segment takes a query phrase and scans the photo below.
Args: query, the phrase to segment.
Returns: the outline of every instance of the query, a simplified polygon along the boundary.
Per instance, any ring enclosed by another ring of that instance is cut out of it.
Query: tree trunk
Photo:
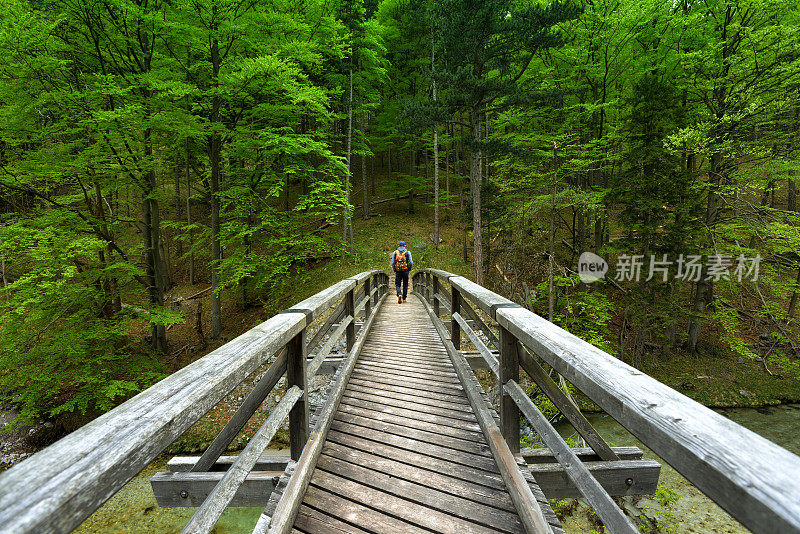
[[[461,217],[462,239],[462,258],[464,263],[468,263],[467,227],[464,218],[465,213],[464,198],[463,190],[464,188],[464,180],[462,179],[459,185],[459,204]]]
[[[558,169],[557,150],[557,145],[554,143],[553,153],[554,157],[554,163],[553,180],[551,194],[551,209],[548,254],[548,319],[551,323],[554,318],[554,282],[553,278],[554,266],[554,251],[555,231],[556,203],[557,173]]]
[[[181,173],[180,158],[177,156],[174,172],[175,203],[176,213],[176,220],[179,224],[182,222],[183,216],[182,212],[183,206],[181,195]],[[176,235],[174,236],[177,256],[183,256],[183,245],[179,230],[176,230]]]
[[[363,208],[362,219],[367,221],[370,217],[370,210],[369,193],[366,169],[366,156],[362,151],[361,160],[362,190],[362,200]],[[360,112],[360,128],[361,134],[364,139],[364,150],[366,147],[365,122],[364,112]],[[363,105],[363,101],[359,103]]]
[[[791,320],[794,316],[796,308],[798,297],[798,286],[800,286],[800,266],[798,266],[798,273],[796,279],[796,284],[791,297],[788,308],[787,312],[788,320]]]
[[[186,197],[186,215],[189,237],[189,283],[194,286],[195,282],[195,265],[193,249],[193,229],[191,228],[192,222],[190,196],[191,198],[190,167],[190,142],[188,137],[185,142],[185,175],[187,196]]]
[[[482,168],[481,164],[482,158],[481,150],[478,144],[481,137],[481,111],[479,107],[473,107],[470,113],[471,131],[473,138],[474,146],[471,152],[470,179],[470,186],[472,193],[473,229],[473,264],[475,275],[475,282],[479,285],[483,285],[483,257],[481,217],[481,194]]]
[[[687,350],[691,353],[696,353],[699,337],[701,319],[705,312],[708,300],[708,296],[712,294],[713,289],[711,281],[704,280],[706,273],[705,266],[701,273],[701,278],[696,285],[696,293],[692,309],[693,313],[689,321],[687,345]],[[716,221],[718,206],[717,188],[722,181],[720,175],[722,160],[722,154],[718,152],[712,155],[709,176],[712,177],[708,195],[705,220],[707,228],[713,228]]]
[[[416,151],[412,149],[410,156],[410,167],[409,190],[408,196],[409,202],[409,212],[413,214],[415,212],[414,205],[414,182],[416,175]]]
[[[211,337],[215,339],[220,335],[222,327],[221,318],[221,288],[219,288],[219,263],[221,259],[219,191],[221,175],[222,157],[221,159],[222,140],[219,134],[215,132],[209,137],[209,158],[211,169],[210,185],[211,201],[211,239],[212,243],[211,266],[211,275],[212,293],[211,297],[212,311],[212,330]],[[215,37],[212,44],[211,55],[213,85],[217,87],[221,61],[218,41]],[[212,99],[211,120],[212,125],[220,121],[219,112],[221,104],[220,97],[215,94]]]
[[[787,180],[788,191],[787,204],[787,210],[791,212],[797,212],[796,188],[794,179],[790,176]],[[793,170],[788,172],[793,175],[794,174]]]
[[[439,158],[438,135],[438,126],[434,122],[433,129],[434,170],[434,246],[438,251],[439,245]],[[437,98],[436,91],[436,82],[434,78],[432,82],[432,92],[433,100],[435,103]],[[431,65],[433,70],[435,60],[433,44],[433,34],[432,32]]]
[[[346,153],[346,159],[347,171],[345,177],[345,191],[346,199],[345,212],[343,215],[343,247],[348,250],[348,254],[352,254],[352,248],[348,249],[347,247],[350,222],[350,217],[349,213],[350,205],[350,184],[351,162],[352,136],[353,110],[353,79],[352,56],[352,45],[351,47],[351,66],[349,72],[349,88],[348,111],[348,127]]]

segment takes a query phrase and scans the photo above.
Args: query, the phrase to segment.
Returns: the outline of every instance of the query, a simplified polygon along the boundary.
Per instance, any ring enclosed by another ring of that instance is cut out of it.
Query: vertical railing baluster
[[[290,451],[292,460],[298,460],[307,441],[309,432],[306,373],[306,327],[287,343],[287,390],[296,385],[303,390],[303,394],[291,410],[289,414]]]
[[[435,316],[439,319],[440,314],[440,310],[439,301],[437,297],[439,295],[440,289],[439,280],[438,276],[434,275],[433,278],[433,297],[432,295],[433,303],[433,308]]]
[[[364,314],[364,320],[368,319],[370,315],[371,311],[372,302],[371,287],[371,277],[368,277],[364,283],[364,287],[366,299],[365,303]]]
[[[345,317],[352,317],[353,320],[346,329],[346,345],[348,353],[351,350],[355,342],[355,318],[354,313],[355,309],[354,296],[355,289],[351,289],[345,296]]]
[[[505,391],[503,387],[510,379],[519,382],[519,359],[517,339],[507,330],[500,325],[500,377],[499,384],[501,395],[500,410],[501,432],[511,451],[517,454],[520,450],[520,414],[518,406],[511,397]]]
[[[455,288],[457,287],[451,285],[451,317],[457,313],[460,313],[461,307],[461,293]],[[456,320],[451,318],[451,340],[454,346],[458,350],[460,350],[460,338],[461,331],[460,326]]]

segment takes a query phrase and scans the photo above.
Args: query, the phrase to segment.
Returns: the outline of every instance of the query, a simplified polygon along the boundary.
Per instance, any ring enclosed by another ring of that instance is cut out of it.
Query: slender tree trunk
[[[362,216],[362,220],[368,220],[370,217],[370,202],[366,168],[366,157],[364,153],[362,153],[361,158],[362,191],[362,201],[363,205]],[[362,110],[360,114],[360,128],[361,134],[364,139],[365,149],[366,147],[365,122],[365,114]],[[363,100],[359,102],[363,107]],[[359,68],[361,68],[361,63],[359,60]]]
[[[348,111],[348,126],[346,155],[347,171],[345,177],[345,187],[346,201],[345,212],[343,215],[343,247],[348,250],[348,254],[352,255],[352,246],[347,248],[350,222],[349,208],[350,210],[350,184],[351,162],[352,136],[353,110],[353,77],[352,58],[349,73],[349,88]],[[351,59],[352,57],[352,45],[351,47]]]
[[[220,227],[220,212],[219,197],[222,160],[221,156],[222,140],[219,134],[215,132],[209,137],[209,158],[211,169],[210,183],[211,203],[211,239],[212,243],[211,266],[211,273],[212,293],[211,297],[212,311],[212,329],[211,338],[218,338],[222,330],[221,314],[221,289],[219,285],[219,262],[221,258]],[[217,87],[221,62],[218,39],[214,38],[211,51],[212,74],[213,86]],[[211,120],[212,125],[220,121],[219,112],[221,104],[220,96],[215,95],[212,99]]]
[[[408,197],[409,201],[409,212],[413,214],[415,212],[414,207],[414,183],[416,175],[416,151],[412,149],[410,156],[410,168],[409,189],[409,193]]]
[[[190,199],[191,195],[190,168],[190,142],[188,137],[185,142],[185,176],[187,196],[186,197],[186,215],[189,237],[189,283],[194,286],[195,282],[195,264],[193,248],[193,235],[191,209],[191,203]]]
[[[797,212],[797,199],[796,188],[794,179],[790,176],[787,180],[788,193],[787,202],[787,210],[791,212]],[[794,174],[793,170],[788,172],[792,175]]]
[[[800,266],[798,266],[798,272],[795,283],[796,284],[791,297],[790,300],[787,312],[788,320],[790,320],[794,317],[798,298],[798,286],[800,286]]]
[[[434,244],[437,251],[439,247],[439,163],[438,130],[438,126],[434,122],[433,129],[434,170]],[[432,84],[432,94],[434,102],[437,100],[436,89],[436,82],[434,78]],[[432,36],[432,45],[431,66],[433,70],[435,60],[433,44],[433,33]]]
[[[548,254],[548,319],[551,323],[554,318],[554,249],[555,233],[556,201],[557,175],[558,169],[557,146],[554,142],[553,152],[554,156],[554,163],[553,180],[551,192],[551,209]]]
[[[176,211],[176,221],[181,224],[183,217],[183,212],[182,214],[183,204],[181,194],[181,174],[180,157],[177,157],[174,172],[175,203]],[[176,249],[176,253],[179,257],[183,255],[183,243],[180,235],[180,231],[176,229],[175,241]]]
[[[461,217],[462,241],[462,258],[464,263],[468,262],[467,228],[464,218],[465,214],[464,197],[464,180],[462,179],[459,184],[459,205]]]
[[[470,114],[471,131],[475,145],[471,152],[470,179],[470,186],[472,194],[473,228],[473,264],[475,275],[475,282],[479,285],[483,285],[483,257],[481,215],[481,207],[482,157],[481,150],[478,144],[481,137],[481,109],[478,107],[473,107]]]
[[[693,314],[690,318],[688,330],[687,349],[690,353],[696,353],[701,324],[701,319],[705,312],[709,296],[713,292],[712,282],[705,280],[706,272],[705,266],[702,270],[700,279],[696,284],[696,293],[692,308]],[[716,222],[718,199],[717,187],[721,181],[719,176],[721,168],[722,158],[722,153],[716,153],[711,156],[710,174],[712,182],[708,193],[707,208],[705,219],[708,228],[712,228]]]

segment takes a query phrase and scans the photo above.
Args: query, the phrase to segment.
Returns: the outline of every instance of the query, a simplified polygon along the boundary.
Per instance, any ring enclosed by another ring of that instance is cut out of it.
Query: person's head
[[[400,240],[398,245],[398,249],[399,248],[405,247],[405,242],[406,241]]]

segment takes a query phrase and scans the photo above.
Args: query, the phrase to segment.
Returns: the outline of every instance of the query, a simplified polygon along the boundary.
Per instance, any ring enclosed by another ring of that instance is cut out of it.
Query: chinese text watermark
[[[758,281],[761,257],[757,254],[753,257],[738,255],[714,254],[706,256],[698,255],[679,255],[675,258],[669,258],[665,253],[660,256],[650,255],[647,262],[645,255],[634,255],[622,254],[617,257],[614,272],[614,280],[618,282],[628,281],[655,280],[665,282],[669,279],[696,282],[703,280],[717,282],[721,280],[734,280],[740,282],[745,279]],[[578,271],[580,279],[585,283],[590,283],[604,278],[609,269],[608,261],[592,252],[583,252],[579,258]]]

